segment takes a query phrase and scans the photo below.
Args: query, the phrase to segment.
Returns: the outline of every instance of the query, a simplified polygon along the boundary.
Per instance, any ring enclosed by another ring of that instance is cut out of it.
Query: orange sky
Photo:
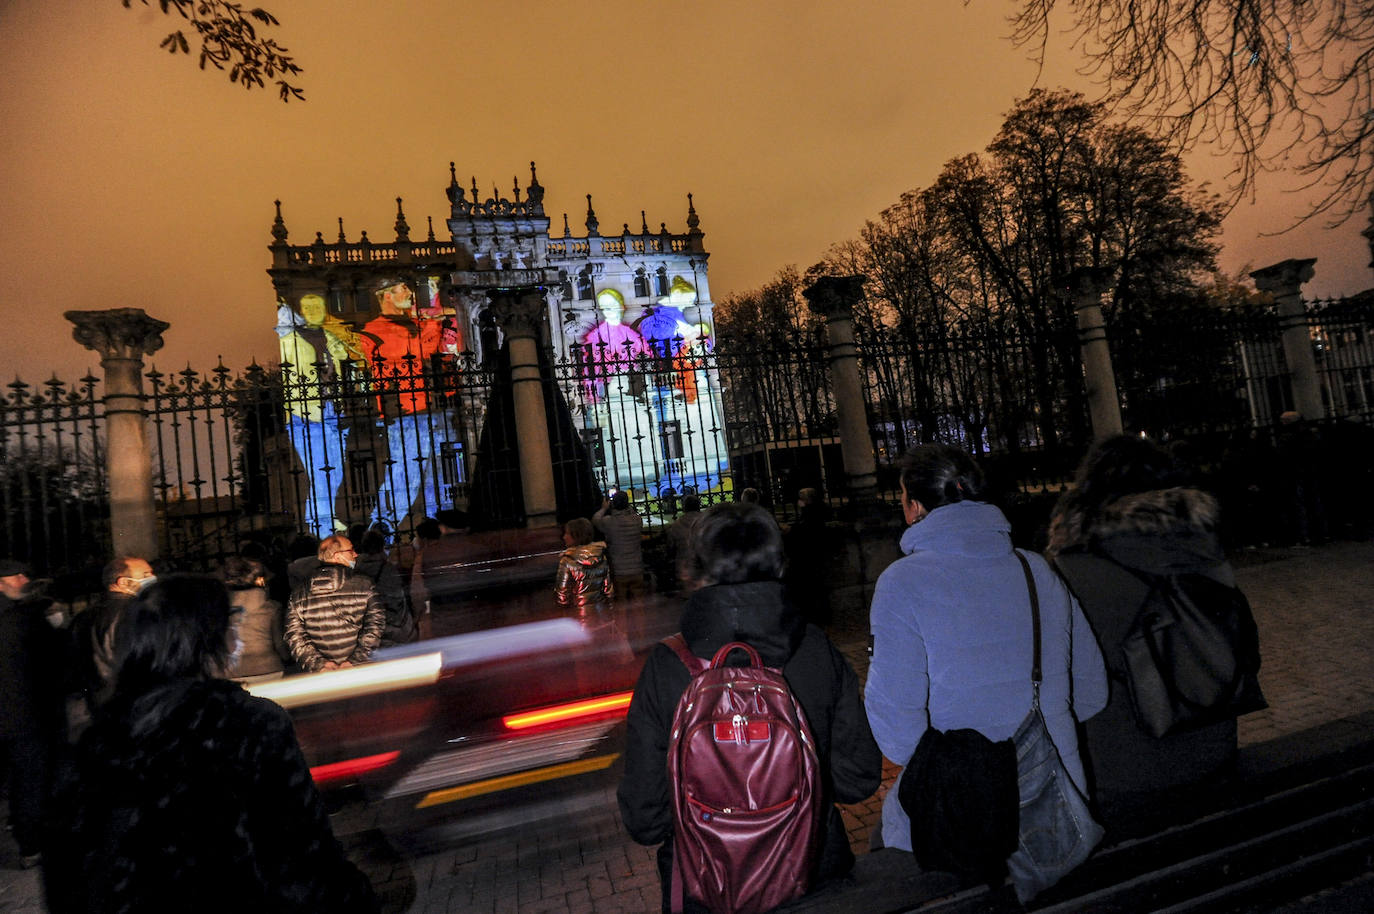
[[[687,191],[693,192],[711,256],[712,297],[759,285],[789,262],[804,268],[907,190],[931,183],[947,159],[987,146],[1006,111],[1034,83],[1034,67],[1005,41],[1004,0],[863,3],[781,2],[465,2],[412,0],[350,5],[331,0],[262,0],[283,22],[276,34],[305,67],[307,102],[284,105],[265,92],[248,92],[156,48],[172,21],[151,9],[124,10],[118,0],[0,0],[0,274],[12,292],[5,304],[7,376],[74,379],[96,360],[72,340],[63,310],[135,306],[173,324],[155,361],[164,369],[272,359],[276,349],[267,247],[275,197],[281,199],[292,242],[305,243],[320,229],[332,241],[342,215],[348,236],[391,240],[395,196],[403,196],[413,236],[423,237],[426,216],[444,219],[449,160],[456,160],[460,178],[507,189],[534,158],[557,231],[566,210],[579,233],[588,191],[607,234],[646,211],[650,225],[684,231]],[[1291,256],[1319,258],[1309,295],[1338,295],[1371,286],[1363,218],[1334,231],[1314,225],[1277,238],[1262,238],[1303,211],[1293,180],[1277,174],[1226,222],[1222,267],[1262,266]],[[1072,84],[1074,60],[1054,59],[1041,84]],[[1225,170],[1198,155],[1192,172]]]

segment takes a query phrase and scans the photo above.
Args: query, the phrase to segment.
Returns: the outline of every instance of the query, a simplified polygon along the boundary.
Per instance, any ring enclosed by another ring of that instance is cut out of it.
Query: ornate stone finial
[[[563,214],[563,233],[564,237],[570,237],[571,234],[569,224],[568,215],[565,211]]]
[[[518,181],[518,176],[513,176],[513,184],[514,202],[518,204],[520,202],[521,190]]]
[[[271,231],[272,236],[274,240],[274,244],[284,244],[289,236],[282,216],[281,207],[281,202],[279,199],[274,201],[276,211],[275,218]]]
[[[322,232],[317,231],[313,244],[315,246],[323,247],[325,243],[322,236]]]
[[[629,237],[631,233],[627,222],[623,224],[623,236]]]
[[[398,196],[396,199],[397,205],[397,218],[394,227],[396,234],[396,241],[401,242],[405,242],[409,241],[409,227],[405,220],[402,206],[403,202],[402,198]]]
[[[863,287],[868,278],[861,274],[844,276],[823,276],[801,293],[806,298],[811,312],[830,320],[852,317],[852,307],[863,297]]]
[[[493,194],[492,201],[499,203],[502,199],[496,186],[493,182]]]
[[[446,194],[451,204],[456,206],[459,202],[464,200],[465,195],[464,190],[458,183],[456,179],[456,170],[455,163],[450,161],[450,182],[446,190]]]
[[[338,217],[338,242],[342,244],[346,242],[342,217]]]
[[[544,194],[544,188],[538,183],[535,166],[533,159],[530,163],[531,179],[527,192],[527,197],[530,204],[535,210],[536,214],[542,214],[542,201]]]
[[[694,208],[693,195],[689,192],[687,196],[689,203],[689,208],[686,222],[689,230],[689,234],[700,234],[699,225],[700,220]]]
[[[66,311],[63,316],[74,324],[73,338],[82,345],[101,354],[102,361],[125,359],[141,360],[142,355],[156,353],[163,345],[162,334],[171,326],[166,322],[151,318],[139,307],[94,311]]]
[[[594,236],[599,234],[598,230],[599,224],[592,205],[592,195],[587,193],[586,197],[588,205],[587,214],[585,224],[589,234]]]
[[[649,235],[649,230],[647,224],[646,215],[645,211],[641,209],[641,235]]]
[[[436,240],[433,228],[432,216],[427,216],[428,226],[428,230],[427,241],[433,242]]]
[[[368,238],[367,231],[363,230],[360,237],[360,244],[367,245],[371,245],[370,239]]]
[[[660,235],[666,236],[670,234],[666,227],[666,222],[661,222],[660,226]]]
[[[474,205],[477,205],[480,199],[477,183],[474,175],[471,179],[471,183],[472,201]]]

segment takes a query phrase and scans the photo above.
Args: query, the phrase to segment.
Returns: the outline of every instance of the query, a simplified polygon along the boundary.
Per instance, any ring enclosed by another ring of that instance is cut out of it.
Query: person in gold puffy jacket
[[[614,590],[607,559],[605,542],[593,542],[594,528],[588,519],[580,517],[569,521],[564,525],[563,540],[567,547],[560,556],[555,583],[555,593],[559,605],[576,611],[581,622],[591,626],[612,621],[610,614]]]

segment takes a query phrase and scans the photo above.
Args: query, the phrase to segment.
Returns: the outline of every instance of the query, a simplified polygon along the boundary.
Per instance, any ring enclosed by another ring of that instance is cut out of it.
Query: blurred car
[[[623,721],[644,654],[653,641],[632,645],[623,624],[588,628],[561,613],[551,591],[558,552],[517,548],[506,556],[474,552],[443,572],[449,587],[433,605],[435,639],[378,651],[370,663],[342,670],[296,676],[251,688],[288,708],[317,785],[324,791],[360,787],[382,821],[410,830],[441,827],[447,840],[475,836],[604,804],[605,789],[616,781],[624,742]],[[652,598],[632,608],[636,632],[666,634],[676,623],[676,607]]]

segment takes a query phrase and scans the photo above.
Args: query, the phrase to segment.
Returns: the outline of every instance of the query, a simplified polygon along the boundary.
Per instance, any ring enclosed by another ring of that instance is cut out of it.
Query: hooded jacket
[[[308,672],[319,671],[328,661],[358,663],[366,661],[380,642],[386,619],[385,608],[370,579],[342,565],[326,564],[315,571],[304,587],[294,593],[290,601],[286,632],[287,643],[298,664]]]
[[[1032,616],[1023,568],[1013,553],[1009,522],[997,507],[969,500],[939,507],[905,530],[899,543],[904,554],[879,577],[871,606],[873,654],[865,689],[866,707],[876,740],[887,758],[905,766],[928,726],[944,731],[971,727],[995,742],[1011,737],[1030,709],[1032,698]],[[1100,651],[1084,615],[1060,579],[1039,555],[1025,554],[1034,574],[1041,612],[1042,664],[1041,705],[1049,733],[1071,777],[1082,790],[1086,788],[1078,747],[1075,723],[1100,711],[1107,702],[1107,679]],[[884,799],[881,836],[884,846],[910,850],[910,823],[898,799],[896,783]]]
[[[555,594],[559,605],[577,611],[579,617],[585,620],[605,613],[610,607],[610,601],[613,595],[613,587],[605,554],[606,546],[605,542],[593,542],[588,544],[569,547],[560,556],[555,582]]]
[[[807,624],[795,608],[784,599],[782,585],[776,581],[702,587],[688,598],[681,619],[681,632],[694,655],[709,660],[726,642],[743,641],[757,649],[765,665],[781,669],[805,713],[815,739],[821,768],[825,802],[855,803],[869,797],[881,784],[881,758],[863,709],[858,677],[821,628]],[[617,793],[622,819],[633,840],[644,845],[662,844],[659,854],[661,876],[670,860],[673,819],[667,764],[669,733],[677,704],[690,680],[689,672],[670,647],[659,642],[648,655],[627,715],[627,743],[624,774]],[[831,805],[823,839],[819,879],[843,875],[852,867],[853,858],[839,812]]]
[[[1116,808],[1149,802],[1151,797],[1190,784],[1199,784],[1225,771],[1235,757],[1237,733],[1235,719],[1154,739],[1137,726],[1124,680],[1122,643],[1148,593],[1149,585],[1132,571],[1150,575],[1200,574],[1234,587],[1234,573],[1226,561],[1218,537],[1219,509],[1215,498],[1197,489],[1179,487],[1134,494],[1111,501],[1090,517],[1070,509],[1061,513],[1055,563],[1077,597],[1101,645],[1112,680],[1111,698],[1104,712],[1085,724],[1087,761],[1094,789],[1109,828]]]

